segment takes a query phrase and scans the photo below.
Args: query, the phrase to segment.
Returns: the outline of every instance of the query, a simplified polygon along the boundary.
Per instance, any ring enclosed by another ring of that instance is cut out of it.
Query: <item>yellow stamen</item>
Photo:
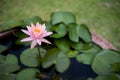
[[[33,31],[36,33],[40,33],[42,30],[40,28],[36,28],[36,26]]]

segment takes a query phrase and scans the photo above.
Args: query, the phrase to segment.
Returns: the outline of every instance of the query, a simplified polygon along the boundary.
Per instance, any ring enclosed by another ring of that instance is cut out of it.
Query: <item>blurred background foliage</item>
[[[49,20],[51,13],[57,11],[69,11],[73,13],[76,17],[77,19],[77,23],[84,24],[85,24],[89,27],[90,31],[95,32],[100,35],[102,36],[109,41],[119,49],[120,49],[120,13],[120,0],[0,0],[0,24],[10,20],[20,20],[26,18],[32,17],[35,16],[39,16],[44,20]]]

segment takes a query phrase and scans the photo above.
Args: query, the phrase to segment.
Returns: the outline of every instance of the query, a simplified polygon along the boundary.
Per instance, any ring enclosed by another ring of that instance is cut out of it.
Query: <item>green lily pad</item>
[[[83,24],[79,25],[77,27],[77,32],[80,38],[86,42],[91,42],[91,35],[87,26]]]
[[[77,22],[76,21],[76,18],[75,17],[72,13],[68,12],[63,12],[60,11],[52,13],[51,17],[51,21],[53,25],[63,22],[62,23],[68,24]]]
[[[68,53],[68,52],[70,49],[70,47],[67,40],[62,38],[63,39],[57,39],[56,38],[55,43],[60,50],[64,52]]]
[[[72,57],[76,57],[77,56],[79,52],[75,50],[70,50],[67,55],[69,55],[67,56],[71,58]]]
[[[69,35],[69,39],[74,42],[79,42],[79,37],[77,31],[77,24],[73,23],[74,24],[69,24],[68,29]]]
[[[0,54],[0,64],[4,62],[5,60],[5,56],[4,56]]]
[[[38,49],[36,48],[32,49],[28,49],[24,50],[20,56],[20,59],[23,64],[30,67],[35,67],[39,66],[39,60],[38,53]]]
[[[16,77],[16,80],[41,80],[36,78],[37,73],[40,73],[38,69],[32,68],[28,68],[26,69],[25,69],[19,72]]]
[[[0,63],[0,74],[7,74],[13,72],[14,72],[20,69],[19,65],[17,64],[6,63],[2,63],[1,65]]]
[[[51,37],[56,38],[60,38],[65,36],[67,32],[67,28],[65,24],[57,24],[59,25],[54,25],[52,28],[52,30],[56,32],[57,33],[52,34]]]
[[[96,55],[94,58],[92,66],[92,69],[98,74],[103,74],[112,73],[111,68],[112,68],[112,64],[119,63],[120,63],[120,54],[118,52],[111,50],[103,50],[97,54]]]
[[[70,65],[70,61],[68,56],[64,53],[61,51],[58,56],[56,60],[56,62],[55,67],[57,71],[61,73],[68,69]]]
[[[104,75],[100,75],[93,80],[120,80],[120,79],[117,74],[106,74]]]
[[[16,80],[16,74],[0,74],[0,80]]]
[[[1,53],[9,48],[5,47],[7,46],[2,45],[0,45],[0,53]]]
[[[51,48],[53,49],[48,50],[46,54],[42,59],[42,65],[44,68],[48,68],[53,65],[59,53],[59,49],[55,48]]]
[[[92,64],[92,62],[94,58],[94,56],[98,53],[100,53],[98,52],[102,49],[98,46],[96,45],[92,45],[94,46],[90,49],[82,52],[84,53],[82,54],[80,54],[76,56],[77,61],[80,62],[84,63],[85,64]]]
[[[8,54],[6,57],[5,62],[8,63],[14,64],[18,64],[18,60],[16,56],[12,54]]]
[[[83,47],[83,43],[81,42],[75,42],[69,41],[70,46],[76,50],[79,51],[81,51],[82,47]]]

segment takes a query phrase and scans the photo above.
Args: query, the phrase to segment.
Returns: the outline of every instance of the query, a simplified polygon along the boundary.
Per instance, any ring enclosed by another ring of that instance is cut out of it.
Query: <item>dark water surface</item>
[[[71,64],[68,70],[67,69],[64,73],[58,74],[62,77],[63,77],[64,80],[87,80],[87,78],[93,78],[97,76],[98,75],[94,73],[89,65],[87,65],[80,63],[75,60],[75,58],[71,58]],[[15,42],[16,38],[14,37],[8,37],[4,39],[0,39],[0,44],[5,45],[8,47],[8,50],[3,53],[4,54],[6,55],[6,53],[10,53],[16,55],[17,56],[19,60],[19,65],[22,67],[20,68],[24,68],[27,66],[25,66],[20,62],[20,58],[19,57],[22,51],[26,49],[27,48],[29,48],[29,46],[16,45]],[[49,69],[51,70],[50,71],[46,70],[45,69],[46,72],[45,73],[50,76],[53,75],[54,71],[55,71],[54,67]],[[44,79],[47,80],[53,80],[51,79]]]

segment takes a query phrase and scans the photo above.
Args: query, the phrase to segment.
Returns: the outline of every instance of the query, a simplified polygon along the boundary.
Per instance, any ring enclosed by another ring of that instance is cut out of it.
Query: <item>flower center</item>
[[[40,33],[42,30],[39,28],[34,28],[33,32],[34,31],[36,33]]]

